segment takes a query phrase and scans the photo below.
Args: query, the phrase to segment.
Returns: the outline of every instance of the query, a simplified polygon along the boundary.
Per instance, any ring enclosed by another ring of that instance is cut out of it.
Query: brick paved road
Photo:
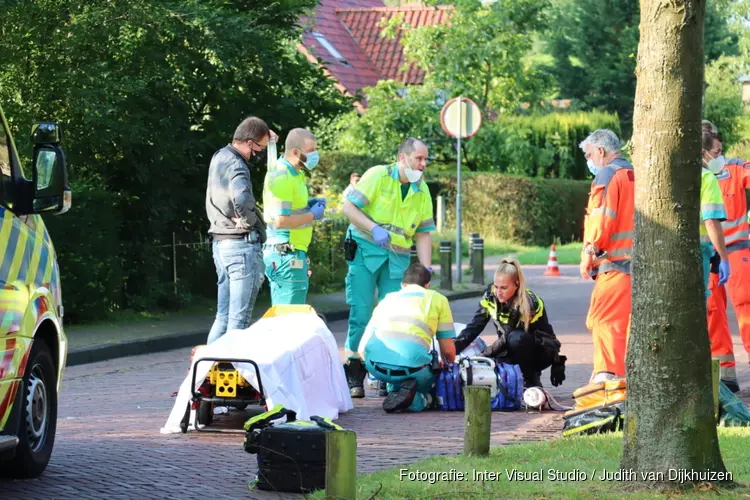
[[[0,482],[0,499],[181,498],[298,498],[302,497],[247,491],[247,480],[253,477],[255,456],[242,451],[242,435],[195,434],[163,436],[158,433],[174,403],[170,394],[178,389],[188,367],[189,348],[74,367],[67,369],[61,396],[57,439],[51,463],[41,479],[23,482]],[[431,455],[460,453],[462,446],[463,413],[431,412],[415,415],[386,415],[380,407],[381,400],[370,393],[365,400],[355,400],[355,410],[341,416],[339,424],[358,432],[358,470],[368,472],[403,464]],[[551,390],[557,397],[567,400],[569,394],[587,380],[590,372],[591,344],[583,323],[591,285],[572,278],[543,278],[531,278],[531,286],[545,299],[554,325],[560,336],[569,359],[565,385]],[[492,421],[492,445],[558,436],[561,425],[560,414],[496,413]],[[468,322],[478,301],[472,299],[451,304],[457,322]],[[226,426],[241,427],[242,415],[217,416]],[[329,325],[342,345],[346,326],[342,321]],[[743,373],[741,382],[747,384],[747,375]],[[548,386],[548,372],[542,378]]]

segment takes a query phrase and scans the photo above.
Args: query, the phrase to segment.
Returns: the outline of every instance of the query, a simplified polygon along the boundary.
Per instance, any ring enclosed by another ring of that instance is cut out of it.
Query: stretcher
[[[187,433],[191,409],[197,410],[194,429],[203,432],[242,432],[222,429],[208,429],[213,422],[214,407],[219,406],[232,407],[241,411],[246,409],[248,405],[258,405],[260,411],[267,411],[259,367],[253,360],[236,358],[231,359],[223,358],[203,358],[196,360],[193,364],[191,388],[193,387],[192,398],[180,425],[183,433]],[[247,363],[253,366],[259,386],[258,390],[245,380],[232,363]],[[198,372],[198,363],[213,363],[208,375],[200,386],[196,388],[196,376]]]
[[[161,434],[184,433],[195,430],[214,432],[236,432],[214,421],[214,408],[224,406],[254,413],[261,413],[278,404],[295,411],[301,420],[316,415],[334,420],[353,407],[336,340],[326,324],[325,318],[308,305],[279,305],[272,307],[256,322],[245,330],[230,330],[211,344],[196,347],[192,353],[189,370],[180,386],[172,409],[165,424],[160,430]]]
[[[244,433],[244,430],[211,429],[207,427],[213,423],[214,409],[217,405],[234,408],[241,411],[252,405],[258,406],[256,413],[268,411],[263,390],[263,381],[257,363],[251,359],[235,358],[201,358],[193,361],[196,352],[201,346],[196,346],[190,354],[190,361],[193,365],[191,387],[193,391],[190,403],[180,424],[183,434],[187,432],[191,409],[197,410],[194,427],[196,431],[207,432]],[[269,318],[293,312],[311,312],[317,314],[311,306],[305,305],[279,305],[271,307],[262,317]],[[234,367],[233,363],[246,363],[252,366],[255,372],[258,388],[253,387]],[[199,372],[198,367],[199,363],[213,363],[206,377],[201,384],[196,384],[196,377]],[[325,316],[317,315],[325,321]]]

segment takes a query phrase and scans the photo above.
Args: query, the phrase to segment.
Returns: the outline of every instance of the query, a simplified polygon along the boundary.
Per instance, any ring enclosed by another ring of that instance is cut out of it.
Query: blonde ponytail
[[[495,278],[499,275],[509,275],[517,282],[518,286],[515,296],[511,304],[514,308],[518,309],[520,313],[521,319],[524,325],[524,330],[528,332],[531,315],[531,307],[528,295],[524,276],[519,261],[511,257],[507,257],[502,260],[500,265],[495,273]]]

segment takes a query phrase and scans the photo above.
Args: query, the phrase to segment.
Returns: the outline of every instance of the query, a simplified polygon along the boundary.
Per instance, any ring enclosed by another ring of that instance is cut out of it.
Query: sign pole
[[[462,97],[458,96],[458,128],[459,132],[457,135],[457,184],[456,207],[456,258],[457,274],[456,283],[461,283],[462,279],[462,216],[462,202],[461,161],[461,138],[463,130],[462,123]]]
[[[460,96],[447,101],[440,112],[441,127],[446,134],[456,139],[457,153],[457,181],[456,204],[456,263],[457,271],[455,283],[462,283],[462,161],[462,140],[472,137],[479,129],[481,125],[481,111],[475,102],[470,99]],[[467,109],[464,114],[463,106],[465,102]]]

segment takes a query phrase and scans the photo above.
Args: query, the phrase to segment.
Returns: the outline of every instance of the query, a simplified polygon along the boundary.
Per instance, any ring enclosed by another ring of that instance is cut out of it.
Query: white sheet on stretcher
[[[229,331],[215,342],[197,349],[188,374],[180,388],[173,408],[164,427],[159,431],[164,434],[181,432],[180,425],[192,395],[191,386],[194,361],[207,358],[248,359],[257,362],[268,408],[280,404],[296,412],[298,419],[307,419],[314,415],[337,419],[340,412],[349,411],[353,406],[335,339],[325,324],[315,313],[291,313],[261,319],[247,329]],[[234,362],[234,366],[247,381],[258,390],[255,369],[251,363]],[[198,365],[196,385],[201,385],[213,363],[206,361]],[[188,430],[194,429],[195,413],[193,409]]]

